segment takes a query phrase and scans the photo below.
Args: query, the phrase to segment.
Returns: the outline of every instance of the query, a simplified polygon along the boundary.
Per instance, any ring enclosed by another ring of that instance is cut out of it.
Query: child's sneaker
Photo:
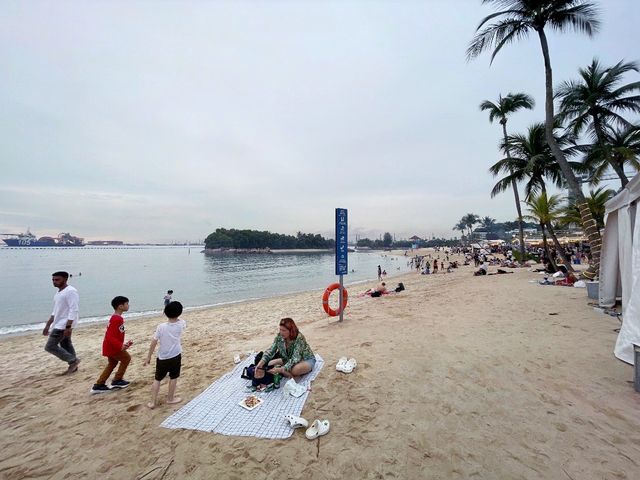
[[[94,384],[90,391],[91,394],[96,394],[105,393],[111,391],[111,388],[104,384]]]
[[[115,381],[112,381],[111,386],[112,389],[123,389],[128,387],[130,383],[130,382],[127,381],[123,379]]]

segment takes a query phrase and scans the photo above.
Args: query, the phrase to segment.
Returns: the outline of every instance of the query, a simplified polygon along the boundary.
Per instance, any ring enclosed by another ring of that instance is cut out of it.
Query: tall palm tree
[[[532,97],[524,93],[510,93],[503,97],[499,95],[498,102],[494,103],[487,100],[481,103],[480,107],[481,111],[489,110],[489,119],[491,123],[497,119],[502,126],[504,143],[507,144],[507,129],[506,127],[509,115],[521,109],[533,109],[535,103]],[[524,235],[522,217],[519,194],[516,180],[512,179],[511,185],[514,195],[518,217],[519,239],[520,254],[521,264],[525,259],[525,252]],[[510,158],[510,151],[508,147],[506,151],[507,158]]]
[[[592,145],[582,145],[578,147],[581,151],[587,152],[583,163],[590,172],[591,180],[591,185],[598,185],[612,162],[619,166],[622,171],[628,166],[637,172],[640,171],[640,126],[632,125],[622,129],[616,127],[608,128],[605,132],[605,143],[600,145],[599,141]]]
[[[606,130],[615,123],[624,129],[630,127],[630,123],[621,116],[621,112],[628,111],[635,113],[640,113],[640,96],[635,94],[640,91],[640,82],[634,82],[620,85],[625,74],[631,71],[638,71],[638,65],[634,62],[628,62],[621,61],[610,67],[602,67],[597,59],[593,59],[591,64],[586,68],[579,69],[580,81],[564,81],[558,89],[557,96],[560,100],[560,114],[562,118],[570,121],[570,125],[577,135],[586,129],[591,133],[599,150],[603,155],[605,160],[619,177],[623,188],[629,182],[625,174],[624,167],[614,160],[612,155],[607,147],[607,135]]]
[[[545,26],[560,32],[574,30],[591,36],[597,32],[600,23],[596,16],[598,12],[593,2],[585,0],[482,0],[482,4],[493,4],[506,10],[496,12],[484,18],[478,26],[474,37],[467,50],[468,59],[477,57],[485,50],[492,49],[491,62],[502,48],[506,45],[526,37],[534,31],[538,36],[544,60],[545,70],[545,133],[552,152],[562,171],[568,187],[576,197],[582,220],[582,224],[591,246],[592,262],[584,275],[588,280],[597,277],[600,263],[601,236],[589,209],[580,184],[573,173],[567,160],[554,138],[554,101],[552,68]],[[495,22],[485,25],[496,18]]]
[[[495,177],[502,172],[511,171],[510,175],[499,180],[492,191],[492,197],[508,188],[509,183],[514,179],[525,182],[525,200],[529,200],[538,193],[547,194],[546,182],[549,181],[559,188],[564,185],[564,180],[559,167],[552,154],[550,147],[546,141],[545,128],[541,122],[530,126],[526,135],[517,134],[508,137],[507,144],[514,155],[509,159],[500,160],[489,169]],[[568,269],[571,269],[570,262],[565,250],[561,247],[552,224],[548,222],[546,226],[558,252],[564,259]],[[571,146],[573,136],[569,133],[555,139],[567,155],[573,155],[576,151],[575,147]],[[569,161],[570,167],[577,171],[585,171],[585,166],[579,162]],[[505,150],[506,146],[502,144],[501,148]]]
[[[561,200],[559,195],[555,195],[547,196],[546,191],[539,194],[533,194],[527,202],[530,214],[524,217],[536,221],[537,221],[542,231],[544,249],[547,257],[550,261],[555,270],[557,267],[555,261],[549,250],[546,233],[555,219],[558,213]],[[554,234],[554,242],[559,253],[564,251]],[[573,271],[570,261],[565,256],[565,265],[569,271]]]

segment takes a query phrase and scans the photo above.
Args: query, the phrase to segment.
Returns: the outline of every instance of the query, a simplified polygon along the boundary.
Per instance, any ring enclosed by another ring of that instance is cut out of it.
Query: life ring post
[[[339,275],[339,305],[340,311],[339,318],[339,322],[343,322],[343,318],[344,308],[345,304],[343,304],[343,294],[344,290],[343,281],[343,274]]]
[[[342,316],[343,313],[348,301],[348,293],[346,289],[338,283],[333,283],[327,287],[323,294],[322,300],[322,304],[323,308],[328,315],[333,317],[338,316]],[[332,309],[329,304],[329,298],[332,292],[337,289],[339,290],[339,304],[337,310]]]

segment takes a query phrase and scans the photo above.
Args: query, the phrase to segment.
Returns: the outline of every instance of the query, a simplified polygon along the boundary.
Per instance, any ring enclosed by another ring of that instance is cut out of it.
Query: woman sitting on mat
[[[303,375],[312,371],[316,362],[315,356],[305,338],[299,331],[294,321],[290,318],[283,318],[279,324],[279,333],[275,338],[271,347],[265,351],[261,359],[256,366],[255,371],[254,378],[257,379],[263,378],[266,370],[273,374],[278,373],[288,378]],[[282,358],[272,359],[278,351]]]

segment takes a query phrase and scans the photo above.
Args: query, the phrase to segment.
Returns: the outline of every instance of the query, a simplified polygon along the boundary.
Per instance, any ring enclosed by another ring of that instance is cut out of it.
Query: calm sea
[[[79,290],[81,323],[106,319],[111,313],[110,300],[117,295],[127,296],[130,300],[129,318],[161,312],[163,305],[163,297],[168,289],[174,290],[173,298],[183,303],[184,307],[203,307],[323,288],[337,280],[334,271],[334,255],[329,253],[229,255],[206,256],[201,253],[202,247],[189,247],[49,248],[0,248],[0,334],[41,329],[51,313],[53,296],[56,291],[51,282],[51,273],[58,270],[66,270],[74,276],[68,282]],[[376,280],[378,263],[390,274],[408,271],[406,258],[388,255],[356,252],[349,254],[349,273],[345,278],[345,283]]]

